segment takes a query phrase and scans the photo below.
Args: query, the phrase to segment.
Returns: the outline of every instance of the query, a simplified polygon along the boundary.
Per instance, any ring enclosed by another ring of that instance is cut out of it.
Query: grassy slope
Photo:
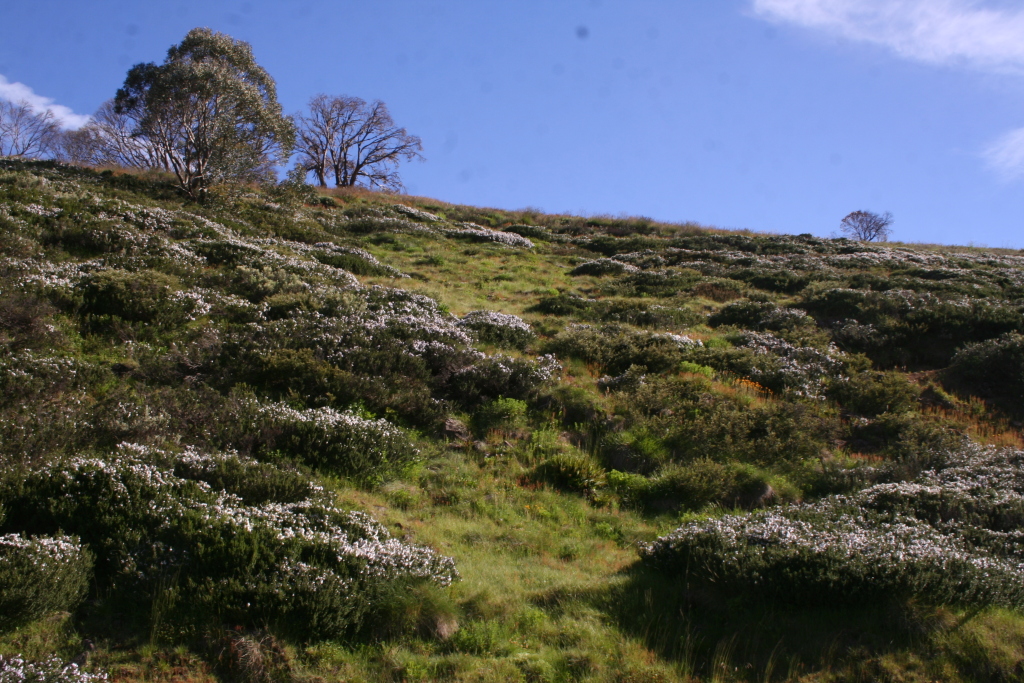
[[[587,451],[586,426],[572,421],[564,405],[533,403],[525,423],[476,434],[477,446],[456,449],[425,429],[421,440],[424,462],[397,480],[367,491],[324,473],[321,478],[344,505],[370,512],[395,533],[455,557],[463,579],[445,594],[429,598],[458,619],[460,630],[446,642],[417,629],[415,614],[394,617],[396,632],[365,635],[351,643],[284,644],[289,676],[330,680],[611,680],[619,681],[720,680],[1008,680],[1020,675],[1018,663],[1024,656],[1024,618],[1015,612],[993,609],[969,610],[904,602],[838,610],[781,608],[740,602],[723,595],[692,593],[636,564],[635,542],[652,540],[697,514],[721,514],[720,506],[695,511],[639,512],[624,505],[611,493],[589,496],[548,486],[530,475],[545,456],[535,448],[537,432],[548,432]],[[433,297],[458,316],[479,308],[520,315],[542,334],[529,350],[538,352],[568,321],[532,310],[541,299],[569,289],[607,302],[650,303],[650,297],[615,294],[600,276],[569,276],[571,267],[599,255],[578,244],[538,240],[531,251],[407,233],[339,234],[336,241],[367,249],[383,262],[413,276],[407,281],[368,275],[362,282],[407,288]],[[209,650],[142,638],[118,639],[86,618],[55,615],[0,637],[0,653],[38,657],[53,652],[69,657],[80,649],[80,637],[101,633],[92,662],[122,679],[157,680],[205,679],[217,675]],[[402,202],[458,220],[497,227],[530,222],[577,235],[647,233],[655,238],[708,232],[696,226],[661,225],[641,220],[590,220],[453,206],[430,199],[336,194],[339,208]],[[952,400],[918,409],[921,420],[949,424],[984,442],[1020,446],[1016,417],[977,398],[947,394]],[[126,360],[124,349],[107,338],[80,334],[75,317],[56,312],[52,317],[66,330],[65,352],[99,363]],[[103,179],[94,191],[140,203],[181,207],[166,188],[114,178]],[[561,386],[580,387],[598,408],[615,411],[614,399],[595,388],[603,368],[565,357]],[[705,315],[724,304],[701,296],[681,295],[657,300]],[[724,331],[697,325],[668,329],[706,340],[722,337]],[[720,395],[736,395],[735,378],[717,372],[711,390]],[[921,385],[940,387],[935,368],[924,368],[909,377]],[[838,447],[836,457],[874,460],[885,455]],[[759,292],[783,304],[796,299],[792,293]],[[420,611],[425,603],[412,601],[395,610]],[[216,219],[216,210],[188,207]],[[471,422],[468,406],[457,416]],[[766,403],[759,394],[746,404]]]

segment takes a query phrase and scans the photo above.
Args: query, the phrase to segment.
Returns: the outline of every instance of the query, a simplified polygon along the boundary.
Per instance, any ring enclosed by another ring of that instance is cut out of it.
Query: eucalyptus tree
[[[114,113],[132,121],[131,135],[176,175],[185,194],[194,199],[202,198],[211,185],[228,180],[242,181],[265,180],[272,176],[273,165],[286,158],[294,143],[294,130],[290,121],[282,115],[274,81],[266,71],[255,62],[250,44],[206,28],[197,28],[190,31],[181,43],[170,48],[163,64],[143,63],[132,67],[114,100]]]
[[[298,163],[307,173],[313,173],[319,185],[326,187],[330,176],[339,187],[361,184],[377,189],[400,190],[402,185],[397,168],[401,161],[421,159],[422,141],[395,124],[386,105],[379,100],[368,104],[358,97],[344,96],[329,97],[321,93],[310,100],[309,115],[296,115]]]

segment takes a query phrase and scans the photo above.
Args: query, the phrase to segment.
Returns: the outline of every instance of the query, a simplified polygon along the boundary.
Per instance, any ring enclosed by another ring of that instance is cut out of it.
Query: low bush
[[[698,460],[684,465],[668,465],[651,477],[614,471],[607,475],[608,486],[619,495],[624,504],[650,512],[663,512],[685,510],[696,511],[712,505],[728,508],[755,508],[778,502],[783,497],[794,498],[795,490],[780,479],[752,465],[734,462],[722,463],[706,460]]]
[[[3,528],[50,535],[59,528],[78,535],[96,555],[96,579],[99,590],[131,605],[131,614],[147,615],[157,610],[139,609],[139,602],[159,600],[163,616],[181,637],[193,638],[211,619],[252,628],[270,625],[296,639],[337,638],[362,622],[392,582],[430,582],[446,586],[457,577],[453,561],[429,550],[399,542],[369,516],[336,508],[318,489],[297,502],[282,502],[296,496],[295,487],[268,487],[259,492],[264,501],[253,505],[224,490],[214,490],[206,481],[212,472],[225,471],[221,456],[204,465],[202,453],[188,451],[184,457],[127,444],[107,459],[80,458],[34,471],[21,481],[5,480],[0,488],[0,501],[10,513]],[[265,468],[240,459],[234,471],[252,469],[233,477],[233,482],[249,482],[235,490],[251,491],[256,478],[269,474]]]
[[[541,463],[534,469],[533,476],[535,480],[545,482],[558,489],[580,493],[591,494],[604,485],[604,470],[588,455],[575,450],[568,450],[552,456]]]
[[[91,578],[92,568],[92,555],[80,545],[77,538],[60,536],[52,537],[40,536],[27,538],[17,533],[0,536],[0,631],[4,631],[58,611],[74,611],[84,596]]]
[[[530,325],[517,316],[489,311],[480,310],[470,312],[461,319],[459,324],[470,331],[480,341],[493,344],[505,348],[524,349],[535,337]]]
[[[498,397],[499,398],[481,405],[474,415],[474,424],[478,432],[485,432],[492,429],[515,429],[525,425],[528,407],[526,402],[515,399]]]
[[[67,663],[59,657],[53,657],[40,661],[27,661],[20,656],[8,657],[0,656],[0,683],[99,683],[108,680],[108,674],[100,672],[95,673],[83,671],[76,663]]]
[[[900,413],[916,410],[921,393],[921,389],[907,380],[903,373],[891,372],[868,372],[854,375],[847,380],[833,382],[828,389],[828,395],[842,405],[846,409],[863,416],[874,417],[884,413]]]
[[[979,393],[991,396],[1003,397],[1017,401],[1024,400],[1024,335],[1017,333],[1007,333],[997,338],[986,341],[969,344],[960,349],[953,358],[949,373],[953,379]]]
[[[530,398],[541,386],[555,378],[561,366],[553,356],[542,356],[534,360],[501,355],[483,357],[473,364],[455,372],[448,378],[446,389],[451,398],[469,406],[476,405],[489,398],[496,398],[501,396],[523,400]]]
[[[96,316],[109,316],[132,322],[173,325],[185,322],[196,312],[196,300],[178,295],[176,279],[158,272],[149,270],[135,273],[118,270],[105,270],[93,275],[83,282],[81,286],[84,313]]]
[[[913,482],[874,485],[852,495],[828,497],[812,505],[795,505],[758,513],[690,523],[643,548],[644,561],[693,581],[713,580],[720,589],[744,594],[755,599],[797,603],[831,604],[883,598],[893,599],[914,598],[935,604],[1002,605],[1019,608],[1024,602],[1024,586],[1020,579],[1020,560],[1024,553],[1019,527],[1024,518],[1024,452],[967,447],[949,456],[943,466],[923,473]]]
[[[257,437],[256,453],[284,452],[298,461],[323,470],[345,476],[364,484],[379,484],[393,477],[415,462],[419,453],[403,430],[384,419],[368,419],[351,412],[340,412],[331,408],[296,410],[283,403],[260,404],[249,400],[243,404],[237,428],[241,433],[235,438],[241,442]]]
[[[643,365],[653,372],[660,372],[677,367],[689,351],[703,344],[686,336],[669,333],[657,333],[644,330],[632,330],[620,325],[610,324],[597,327],[580,324],[570,324],[548,344],[548,350],[557,354],[575,358],[597,365],[604,371],[614,375],[620,374],[633,365]]]

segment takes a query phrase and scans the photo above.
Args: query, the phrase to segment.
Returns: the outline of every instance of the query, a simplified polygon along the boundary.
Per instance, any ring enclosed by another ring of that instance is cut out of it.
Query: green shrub
[[[513,429],[521,427],[525,424],[528,406],[523,400],[499,398],[481,405],[474,415],[474,422],[478,431],[483,432],[492,429]]]
[[[609,473],[607,479],[609,487],[618,494],[624,503],[651,512],[660,512],[684,510],[700,510],[711,504],[728,508],[755,508],[776,502],[783,496],[792,498],[795,492],[791,485],[752,465],[734,462],[720,463],[708,460],[698,460],[684,465],[668,465],[652,477],[613,471]],[[773,487],[773,481],[779,488]]]
[[[542,356],[534,360],[501,355],[484,357],[468,367],[462,368],[451,374],[447,381],[446,392],[454,399],[466,405],[474,405],[489,398],[496,398],[500,396],[522,400],[532,397],[540,387],[554,378],[561,366],[553,356]]]
[[[477,310],[467,314],[459,321],[459,325],[469,330],[480,341],[493,344],[505,348],[524,349],[535,337],[530,326],[519,317],[513,315],[498,313],[493,311]]]
[[[1016,401],[1024,400],[1024,335],[1016,333],[1007,333],[999,337],[983,342],[969,344],[960,349],[953,358],[949,373],[955,380],[977,392],[987,395],[1010,398]]]
[[[26,538],[17,533],[0,536],[0,631],[8,630],[57,611],[74,611],[84,596],[92,575],[92,555],[79,544],[78,538],[61,536],[51,537],[41,536]]]
[[[828,391],[829,396],[837,401],[846,409],[858,414],[872,417],[885,413],[900,413],[916,410],[922,389],[908,381],[901,372],[857,373],[846,381],[833,382]]]
[[[81,286],[83,301],[83,312],[96,316],[112,316],[126,321],[170,325],[185,322],[196,309],[196,302],[186,297],[176,296],[177,280],[173,277],[149,270],[134,273],[118,270],[105,270],[90,276]]]
[[[283,403],[261,404],[249,401],[242,409],[245,414],[240,416],[238,441],[258,436],[257,452],[282,451],[299,461],[322,470],[339,474],[365,484],[379,484],[395,476],[418,459],[419,453],[403,430],[384,419],[366,419],[352,412],[340,412],[327,407],[303,410],[296,410]]]
[[[533,476],[536,480],[545,482],[559,489],[581,493],[591,494],[604,485],[604,471],[590,456],[574,450],[556,454],[541,463],[534,469]]]
[[[5,480],[0,487],[0,503],[11,512],[2,526],[28,533],[51,534],[59,528],[77,534],[96,555],[96,581],[100,592],[131,606],[130,614],[155,614],[156,609],[139,609],[139,604],[159,600],[162,618],[173,625],[180,637],[194,638],[211,619],[252,628],[272,624],[282,633],[298,639],[337,638],[362,621],[393,582],[430,582],[445,586],[457,577],[453,562],[428,550],[399,542],[369,516],[336,508],[317,488],[299,502],[283,502],[297,495],[295,486],[256,486],[259,475],[279,482],[288,480],[251,461],[237,459],[234,476],[224,478],[240,492],[256,492],[253,505],[226,491],[215,491],[205,480],[226,471],[222,456],[203,464],[206,456],[192,450],[181,456],[127,444],[108,459],[78,458],[33,472],[21,480]]]

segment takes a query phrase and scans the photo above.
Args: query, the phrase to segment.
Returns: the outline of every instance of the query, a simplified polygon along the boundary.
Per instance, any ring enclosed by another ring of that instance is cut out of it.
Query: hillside
[[[986,681],[1024,678],[1024,252],[731,232],[634,218],[589,218],[458,206],[436,200],[355,190],[318,193],[308,186],[218,187],[204,203],[185,202],[166,178],[0,159],[0,683],[25,680],[420,681]]]

